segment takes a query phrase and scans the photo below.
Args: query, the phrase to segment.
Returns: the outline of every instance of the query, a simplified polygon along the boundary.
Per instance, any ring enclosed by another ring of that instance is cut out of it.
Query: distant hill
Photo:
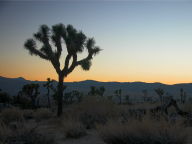
[[[192,83],[176,84],[172,85],[168,85],[160,83],[155,83],[135,82],[102,82],[90,80],[84,80],[86,81],[74,82],[64,82],[67,87],[66,91],[77,90],[85,93],[85,94],[89,91],[90,87],[91,86],[95,86],[97,87],[104,86],[106,90],[105,94],[106,96],[111,95],[112,95],[115,90],[118,89],[122,89],[122,94],[124,95],[128,95],[132,98],[141,98],[141,96],[143,96],[142,90],[146,89],[148,91],[148,95],[154,97],[158,98],[158,97],[154,91],[155,88],[162,88],[166,91],[165,92],[177,98],[180,96],[180,88],[183,88],[187,93],[187,97],[192,97]],[[7,92],[11,95],[17,95],[18,91],[21,90],[21,89],[24,84],[33,83],[39,83],[41,86],[40,91],[42,95],[46,94],[46,89],[42,85],[46,82],[44,81],[33,81],[27,80],[21,77],[17,78],[7,78],[0,76],[0,87],[3,91]],[[57,82],[53,83],[56,87]]]

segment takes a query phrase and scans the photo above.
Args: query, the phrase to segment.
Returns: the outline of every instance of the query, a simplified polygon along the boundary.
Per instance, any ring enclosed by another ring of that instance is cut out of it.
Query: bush
[[[34,111],[29,109],[24,109],[23,111],[23,115],[26,120],[34,118]]]
[[[6,92],[0,92],[0,103],[10,103],[12,99],[11,98]]]
[[[30,126],[23,125],[20,127],[16,127],[13,129],[11,125],[8,125],[4,123],[1,121],[0,124],[0,144],[54,144],[54,139],[51,137],[47,137],[44,135],[40,134],[36,132],[36,126],[35,128]],[[17,123],[18,122],[14,123],[17,124]],[[20,124],[19,122],[18,124]]]
[[[10,128],[1,121],[0,123],[0,144],[2,143],[3,144],[4,144],[8,137],[11,136],[11,132]]]
[[[105,124],[109,118],[113,117],[117,117],[119,114],[118,107],[110,101],[103,99],[97,99],[97,98],[93,96],[90,96],[86,98],[83,101],[78,104],[72,106],[67,109],[69,110],[65,110],[65,116],[71,118],[79,120],[85,127],[89,129],[91,128],[95,128],[96,123]]]
[[[38,121],[39,121],[51,118],[52,116],[53,118],[53,114],[49,109],[45,108],[39,108],[41,109],[37,109],[33,114],[34,118]]]
[[[66,139],[67,138],[79,138],[86,135],[86,130],[82,124],[83,123],[78,122],[80,121],[72,120],[64,120],[62,124],[63,131],[64,131]]]
[[[13,104],[17,106],[18,106],[23,109],[27,109],[32,108],[32,104],[30,99],[28,97],[20,95],[16,96],[14,96],[13,99]]]
[[[185,134],[181,127],[171,126],[167,125],[169,124],[164,124],[164,122],[155,123],[151,121],[145,122],[133,121],[135,122],[131,122],[124,124],[116,122],[110,122],[108,123],[104,126],[98,126],[97,128],[103,140],[108,144],[185,144],[187,139]]]
[[[4,123],[9,124],[11,122],[16,122],[14,121],[21,122],[24,120],[23,113],[20,109],[16,108],[7,108],[9,109],[4,109],[1,114],[1,117]]]
[[[8,138],[6,143],[9,144],[54,144],[54,139],[53,139],[49,137],[47,137],[41,134],[39,134],[33,131],[34,132],[25,131],[25,132],[18,134],[14,136],[12,136]]]

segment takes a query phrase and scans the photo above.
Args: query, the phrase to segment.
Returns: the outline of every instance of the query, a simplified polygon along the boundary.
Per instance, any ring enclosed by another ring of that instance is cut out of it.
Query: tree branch
[[[69,65],[69,62],[72,56],[71,54],[68,54],[66,57],[63,70],[61,71],[64,73],[66,73],[68,69]]]
[[[36,56],[37,55],[42,58],[48,60],[50,60],[48,57],[41,52],[35,49],[34,48],[33,52]]]
[[[48,60],[50,60],[49,57],[44,54],[40,51],[36,49],[36,43],[33,39],[29,39],[25,42],[24,46],[26,50],[27,49],[30,53],[31,55],[35,54],[33,55],[37,55],[42,58]]]
[[[72,57],[73,57],[73,61],[71,65],[71,66],[67,69],[68,70],[63,72],[65,77],[74,70],[74,69],[77,65],[77,54],[73,54]]]
[[[91,53],[89,53],[87,57],[79,61],[77,61],[77,65],[81,65],[84,61],[88,61],[92,59],[93,54]]]

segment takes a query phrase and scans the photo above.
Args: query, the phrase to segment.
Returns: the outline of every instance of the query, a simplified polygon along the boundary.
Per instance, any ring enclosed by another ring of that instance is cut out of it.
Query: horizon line
[[[123,81],[125,82],[117,81],[102,81],[90,79],[84,79],[86,80],[76,81],[64,81],[64,83],[67,82],[79,82],[88,81],[103,82],[107,82],[105,83],[109,82],[124,83],[138,83],[136,82],[140,83],[138,82],[143,83],[149,83],[147,84],[157,83],[166,85],[170,85],[183,84],[192,84],[192,82],[188,82],[176,83],[171,84],[160,82],[152,82],[138,81]],[[0,75],[0,77],[12,79],[23,78],[25,80],[29,81],[33,81],[46,82],[46,79],[45,81],[43,80],[34,80],[26,79],[26,78],[21,76],[19,77],[8,77]],[[53,79],[53,80],[58,82],[58,80]]]

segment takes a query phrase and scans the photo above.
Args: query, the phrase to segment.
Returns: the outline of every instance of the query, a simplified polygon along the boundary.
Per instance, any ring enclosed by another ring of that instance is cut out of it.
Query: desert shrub
[[[44,135],[41,134],[37,132],[36,125],[35,127],[31,125],[27,126],[28,125],[23,125],[19,127],[12,128],[11,124],[9,125],[5,124],[4,122],[0,121],[0,144],[2,143],[3,144],[54,144],[55,141],[54,141],[53,137],[48,136]],[[19,122],[16,123],[20,124]]]
[[[103,126],[97,126],[100,135],[104,141],[108,144],[185,144],[187,139],[186,140],[186,135],[182,129],[181,127],[174,126],[170,126],[169,124],[162,122],[156,123],[151,121],[145,122],[141,122],[137,121],[129,122],[125,124],[123,124],[119,122],[116,122],[112,121],[114,122],[110,122]]]
[[[81,123],[78,121],[70,119],[71,120],[67,119],[64,119],[66,120],[63,120],[62,124],[62,128],[65,134],[65,137],[68,138],[79,138],[86,135],[86,130],[82,124],[83,123]]]
[[[23,112],[23,116],[26,120],[34,118],[34,111],[30,109],[24,109]]]
[[[19,144],[17,143],[22,144],[54,144],[54,139],[49,137],[47,137],[41,134],[39,134],[35,132],[31,132],[25,131],[25,132],[18,134],[14,136],[10,136],[7,140],[6,143],[9,144]]]
[[[53,113],[47,108],[40,108],[36,110],[33,114],[34,118],[38,121],[48,119],[52,117],[53,117]]]
[[[20,95],[16,96],[14,96],[13,99],[13,104],[17,106],[18,106],[23,109],[27,109],[32,108],[32,104],[30,99],[28,97]]]
[[[11,98],[6,92],[0,92],[0,103],[10,103],[12,99]]]
[[[106,123],[109,118],[113,117],[117,117],[119,114],[118,107],[110,101],[103,99],[97,99],[97,98],[93,96],[86,97],[83,101],[78,104],[72,106],[65,110],[65,116],[71,118],[76,119],[83,123],[86,128],[94,128],[95,126],[95,124],[99,123],[103,124]]]
[[[6,108],[8,109],[4,109],[1,114],[1,119],[2,119],[4,123],[9,124],[11,122],[16,122],[14,121],[21,122],[24,120],[24,119],[22,110],[21,110],[17,108]]]
[[[185,103],[187,104],[181,105],[181,109],[186,112],[192,113],[192,105],[189,103]]]
[[[4,144],[8,137],[11,136],[11,130],[10,129],[4,122],[0,121],[0,143]]]

